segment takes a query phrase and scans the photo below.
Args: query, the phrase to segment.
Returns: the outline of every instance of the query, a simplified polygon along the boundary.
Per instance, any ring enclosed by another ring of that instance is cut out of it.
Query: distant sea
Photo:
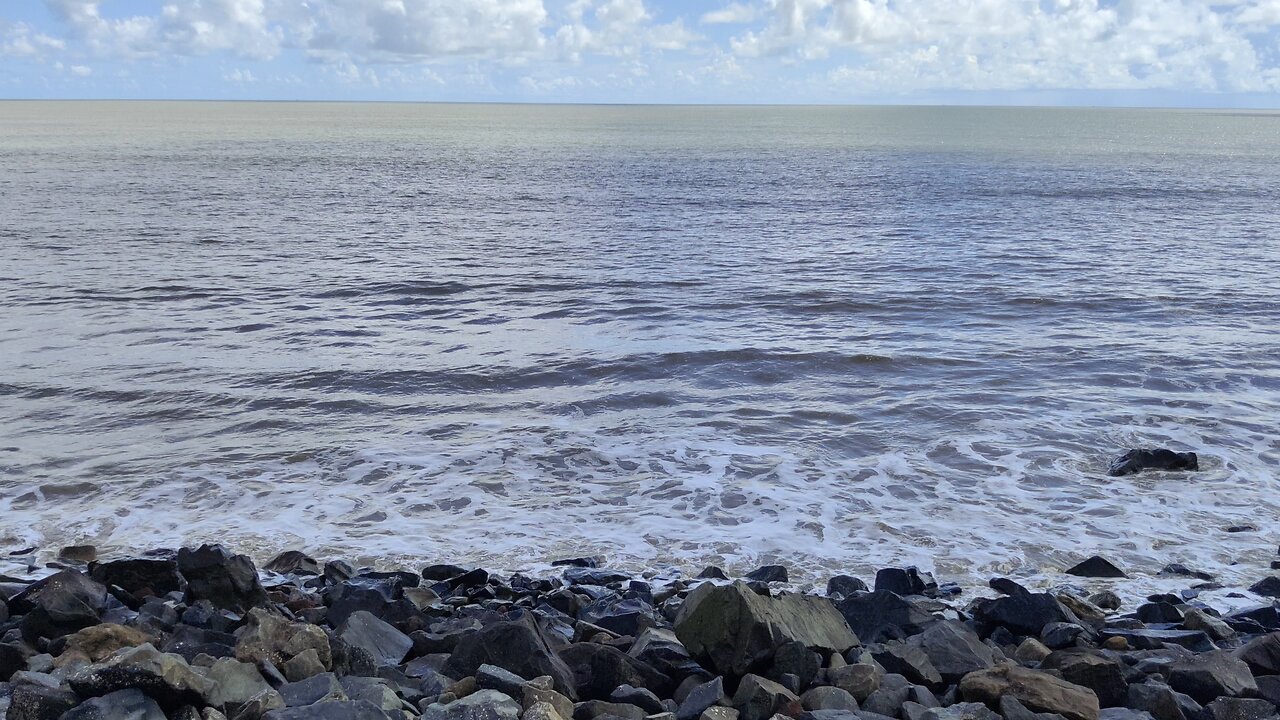
[[[447,561],[519,570],[565,555],[604,554],[613,566],[694,570],[714,562],[740,571],[775,561],[810,579],[916,563],[947,580],[980,583],[996,573],[1044,579],[1095,551],[1143,577],[1174,561],[1245,583],[1264,575],[1280,535],[1280,115],[1262,112],[888,107],[671,107],[92,102],[0,102],[0,551],[86,542],[122,552],[211,539],[263,558],[285,547],[379,563]],[[1107,478],[1106,462],[1127,447],[1158,446],[1200,452],[1202,472]]]

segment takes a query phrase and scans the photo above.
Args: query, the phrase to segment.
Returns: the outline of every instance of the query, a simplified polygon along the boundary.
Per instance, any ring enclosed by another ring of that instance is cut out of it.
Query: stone
[[[1061,622],[1079,624],[1078,619],[1053,594],[1024,592],[997,598],[976,600],[970,607],[981,634],[988,634],[998,627],[1004,627],[1016,635],[1039,637],[1043,628],[1050,623]]]
[[[1154,720],[1154,717],[1149,713],[1145,711],[1132,709],[1123,707],[1115,707],[1111,708],[1103,708],[1100,712],[1100,720]],[[1050,718],[1055,718],[1060,716],[1047,716]],[[1014,720],[1010,718],[1006,720]]]
[[[342,687],[351,701],[366,701],[389,713],[398,711],[407,706],[392,687],[391,681],[381,678],[354,676],[347,676],[340,679]]]
[[[900,596],[920,595],[937,590],[937,583],[929,573],[921,573],[915,566],[905,568],[886,568],[878,571],[874,581],[874,590],[892,592]]]
[[[746,575],[746,579],[752,581],[770,583],[777,582],[788,583],[788,575],[786,567],[781,565],[767,565],[756,569]]]
[[[1074,623],[1053,622],[1046,625],[1041,630],[1040,637],[1046,647],[1056,650],[1074,646],[1078,638],[1087,633],[1084,627]]]
[[[413,641],[406,635],[369,612],[361,610],[351,614],[338,632],[339,637],[349,645],[362,649],[372,657],[375,663],[379,667],[399,664],[413,646]]]
[[[1108,475],[1115,477],[1137,473],[1147,470],[1171,471],[1180,470],[1193,471],[1198,470],[1198,458],[1195,452],[1177,452],[1166,449],[1131,449],[1111,461],[1108,468]]]
[[[1194,570],[1181,563],[1174,563],[1165,566],[1158,574],[1158,576],[1171,577],[1186,577],[1193,578],[1205,581],[1210,581],[1214,580],[1214,576],[1206,572]]]
[[[1089,596],[1088,601],[1092,604],[1102,609],[1114,611],[1122,607],[1122,600],[1117,594],[1111,591],[1103,591]]]
[[[864,700],[859,700],[861,708],[859,713],[871,713],[891,717],[897,716],[903,705],[911,699],[913,686],[900,675],[886,674],[881,683],[881,687],[871,694]]]
[[[860,592],[867,592],[869,589],[866,583],[860,579],[847,575],[836,575],[829,579],[826,588],[826,592],[829,597],[848,597]]]
[[[1182,625],[1184,629],[1203,632],[1216,643],[1230,639],[1236,635],[1235,630],[1222,620],[1198,608],[1191,607],[1186,610]]]
[[[1257,687],[1248,664],[1226,651],[1214,651],[1178,661],[1169,666],[1168,684],[1174,690],[1185,694],[1202,704],[1223,696],[1238,697],[1257,692]]]
[[[943,681],[942,676],[930,660],[929,656],[918,644],[896,643],[888,643],[872,651],[872,657],[885,671],[902,675],[912,683],[935,687],[941,685]]]
[[[515,699],[519,700],[523,698],[523,690],[526,680],[518,675],[496,665],[483,664],[476,670],[475,677],[478,688],[497,690]]]
[[[1280,676],[1260,676],[1254,678],[1259,690],[1259,696],[1280,707]]]
[[[1269,576],[1249,587],[1250,592],[1260,595],[1270,597],[1280,597],[1280,577],[1273,576]]]
[[[932,665],[940,675],[943,683],[952,684],[968,673],[992,667],[996,663],[992,649],[985,645],[973,631],[959,622],[943,621],[932,625],[922,633],[911,638],[907,643],[920,647],[928,657]]]
[[[344,701],[349,699],[338,678],[332,673],[324,673],[299,681],[286,684],[279,688],[279,692],[285,702],[286,707],[303,707],[330,700]]]
[[[737,582],[723,587],[704,582],[691,592],[681,606],[674,623],[676,635],[695,659],[706,662],[720,674],[739,677],[769,661],[779,646],[788,642],[797,642],[814,651],[842,653],[860,643],[840,613],[827,598],[789,594],[773,598],[756,595],[745,583]]]
[[[584,700],[607,700],[618,686],[625,684],[650,690],[666,698],[674,687],[670,678],[645,663],[630,656],[611,646],[597,643],[574,643],[559,651],[559,657],[572,673],[573,683],[580,698]]]
[[[648,603],[638,598],[605,598],[586,605],[577,614],[579,621],[590,623],[620,636],[637,636],[645,630],[662,624],[655,609]]]
[[[629,580],[630,576],[625,573],[605,569],[591,568],[568,567],[563,574],[564,579],[571,585],[606,586],[613,583],[620,583]]]
[[[739,711],[731,707],[717,707],[710,707],[699,716],[699,720],[739,720]]]
[[[183,589],[185,582],[179,572],[176,560],[171,558],[138,558],[112,561],[93,565],[90,570],[90,574],[93,579],[106,585],[119,587],[136,598],[141,599],[148,596],[158,597]]]
[[[1035,713],[1023,706],[1017,698],[1011,695],[1007,695],[1001,698],[998,706],[999,714],[1006,720],[1061,720],[1062,716],[1054,713]]]
[[[77,570],[67,569],[33,583],[7,601],[8,611],[14,615],[22,615],[21,630],[23,638],[32,643],[39,638],[57,638],[100,623],[107,606],[107,588]]]
[[[1043,643],[1034,638],[1026,638],[1018,647],[1014,654],[1014,659],[1023,663],[1039,663],[1051,654],[1052,650]]]
[[[27,668],[27,660],[25,654],[18,647],[8,644],[0,644],[0,683],[8,682],[14,673]]]
[[[58,559],[63,561],[84,564],[91,563],[97,560],[97,551],[94,545],[73,545],[63,547],[59,552]]]
[[[309,706],[271,710],[262,716],[262,720],[387,720],[387,714],[374,705],[366,701],[328,701]],[[514,718],[502,718],[502,720],[514,720]]]
[[[317,658],[325,669],[332,668],[333,658],[329,639],[322,628],[304,623],[295,623],[261,608],[255,608],[248,613],[245,626],[237,631],[235,653],[237,660],[259,664],[267,662],[280,667],[296,656],[308,650],[315,650]]]
[[[1183,622],[1184,616],[1181,610],[1174,604],[1167,602],[1153,602],[1140,605],[1135,614],[1139,620],[1148,624],[1174,624]]]
[[[256,568],[246,555],[233,555],[219,545],[205,544],[196,549],[184,548],[180,549],[177,556],[178,571],[187,581],[185,596],[188,604],[203,599],[208,600],[216,607],[244,613],[255,607],[267,604],[267,596],[259,580]]]
[[[534,705],[542,704],[551,706],[559,715],[567,720],[573,716],[574,704],[570,699],[552,689],[538,687],[530,683],[523,686],[522,691],[522,707],[527,710]]]
[[[929,708],[923,714],[924,720],[1003,720],[1000,716],[981,703],[971,702],[969,703],[960,703],[943,708]]]
[[[718,676],[711,680],[694,686],[680,704],[676,712],[676,720],[694,720],[700,717],[705,710],[718,704],[725,700],[722,676]]]
[[[1058,671],[1066,681],[1092,690],[1097,696],[1101,707],[1119,707],[1125,705],[1128,695],[1128,683],[1125,678],[1124,668],[1120,661],[1099,651],[1088,649],[1068,649],[1057,651],[1044,658],[1039,669]]]
[[[560,713],[555,707],[548,703],[540,702],[531,705],[525,708],[521,716],[521,720],[570,720],[571,714],[567,716]]]
[[[59,720],[65,712],[70,711],[79,701],[75,693],[58,688],[53,688],[32,684],[20,684],[11,688],[8,709],[5,716],[6,720]]]
[[[494,623],[462,638],[442,669],[443,673],[452,677],[473,676],[481,665],[486,664],[497,666],[526,678],[550,676],[556,691],[572,699],[578,698],[571,670],[552,649],[546,637],[529,614],[517,620]]]
[[[1254,675],[1280,675],[1280,632],[1276,632],[1255,638],[1236,651],[1236,657],[1247,664]]]
[[[781,678],[786,675],[794,675],[801,687],[807,687],[812,684],[822,664],[821,656],[798,641],[794,641],[781,644],[776,650],[767,677],[776,681],[782,682]]]
[[[231,658],[220,658],[204,673],[213,686],[208,695],[208,704],[219,708],[244,704],[259,694],[272,689],[254,664],[241,662]]]
[[[1202,707],[1188,696],[1174,691],[1169,687],[1161,683],[1150,682],[1130,684],[1126,704],[1128,708],[1149,712],[1157,720],[1188,720],[1201,717]]]
[[[1140,650],[1159,649],[1169,645],[1179,645],[1195,652],[1209,652],[1217,648],[1207,634],[1201,631],[1179,630],[1154,630],[1150,629],[1130,630],[1108,628],[1100,631],[1100,637],[1104,640],[1119,637],[1125,639],[1129,647]]]
[[[811,688],[800,696],[801,706],[806,710],[840,710],[855,711],[860,709],[856,699],[848,692],[840,688],[823,686]]]
[[[655,715],[666,711],[660,699],[650,690],[643,688],[637,688],[627,684],[623,684],[614,689],[609,698],[611,702],[632,705],[639,707],[647,713]]]
[[[1215,700],[1204,706],[1207,716],[1213,720],[1262,720],[1275,717],[1277,713],[1277,707],[1267,700],[1258,698],[1245,698],[1223,697]]]
[[[65,637],[65,645],[63,651],[55,660],[55,667],[63,667],[77,661],[100,662],[121,649],[138,646],[153,640],[148,635],[134,628],[112,623],[104,623],[85,628]]]
[[[320,567],[316,560],[299,551],[293,550],[280,553],[263,566],[265,570],[282,574],[311,575],[319,575],[321,571]]]
[[[1026,707],[1035,712],[1057,713],[1070,720],[1098,720],[1100,707],[1098,699],[1094,692],[1046,673],[1007,663],[992,668],[971,673],[962,679],[959,686],[959,692],[966,701],[984,703],[994,707],[1003,696],[1011,695]]]
[[[838,601],[836,607],[858,638],[867,643],[878,643],[896,639],[902,639],[921,632],[927,627],[938,620],[935,616],[918,606],[910,600],[890,591],[878,591],[869,593],[856,594]]]
[[[280,669],[290,682],[294,682],[323,673],[327,669],[321,660],[319,654],[315,648],[309,648],[298,654],[283,664]]]
[[[1095,578],[1126,578],[1127,576],[1121,569],[1103,557],[1095,555],[1064,571],[1068,574],[1080,577]]]
[[[185,704],[201,706],[208,705],[208,697],[214,689],[213,682],[191,668],[180,655],[160,652],[149,643],[120,651],[102,663],[87,666],[67,678],[71,688],[82,697],[94,697],[125,689],[139,689],[166,708],[175,708]]]
[[[793,704],[798,704],[799,698],[788,689],[777,683],[754,674],[748,674],[743,677],[731,703],[739,712],[741,720],[767,720],[775,714],[788,709]]]
[[[851,694],[859,703],[863,702],[873,693],[879,690],[885,674],[883,670],[870,663],[854,663],[838,668],[830,669],[827,674],[827,681],[831,686],[840,688]]]
[[[139,690],[133,689],[126,689],[88,700],[62,715],[60,720],[166,720],[166,715],[157,703]]]

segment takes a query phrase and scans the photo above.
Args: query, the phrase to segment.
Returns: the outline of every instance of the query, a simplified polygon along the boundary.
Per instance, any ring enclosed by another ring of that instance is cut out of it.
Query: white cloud
[[[0,25],[0,56],[23,57],[33,58],[42,56],[52,51],[65,49],[65,41],[38,32],[28,24],[20,22],[6,28]]]
[[[738,2],[734,2],[718,10],[705,13],[700,17],[700,22],[704,24],[745,24],[754,21],[757,16],[757,8],[753,5]]]
[[[83,65],[71,65],[68,69],[72,74],[78,77],[87,77],[91,75],[93,71],[90,67]]]
[[[578,62],[585,53],[619,57],[636,55],[649,50],[679,51],[687,48],[701,39],[698,34],[686,28],[682,19],[660,24],[654,22],[654,16],[642,0],[574,0],[567,7],[566,13],[571,21],[557,29],[554,36],[555,49],[560,58]]]

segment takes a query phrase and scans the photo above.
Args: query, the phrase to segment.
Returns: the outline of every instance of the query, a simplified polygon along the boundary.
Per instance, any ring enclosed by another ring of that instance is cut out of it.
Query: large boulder
[[[918,647],[926,654],[932,666],[940,675],[943,683],[950,684],[957,682],[967,673],[992,667],[996,663],[992,649],[983,643],[976,633],[960,622],[937,622],[920,634],[911,638],[907,643]]]
[[[985,703],[990,707],[998,707],[1001,697],[1013,696],[1026,708],[1035,712],[1056,713],[1070,720],[1098,720],[1100,710],[1098,698],[1092,690],[1073,684],[1047,673],[1024,668],[1007,662],[992,668],[971,673],[960,680],[959,691],[965,700]]]
[[[159,702],[162,706],[173,709],[186,704],[201,706],[209,704],[208,699],[214,688],[213,682],[191,668],[180,655],[159,652],[149,643],[119,652],[104,662],[84,668],[69,677],[68,681],[73,690],[82,697],[96,697],[125,689],[138,689]]]
[[[132,627],[111,623],[105,623],[88,627],[66,636],[63,651],[55,660],[55,666],[61,667],[78,662],[100,662],[121,649],[138,646],[153,640],[148,635]]]
[[[875,592],[852,594],[839,601],[836,606],[856,636],[866,643],[876,643],[897,639],[902,639],[919,633],[938,620],[935,616],[919,607],[910,600],[888,590],[880,590]]]
[[[68,690],[37,684],[20,684],[13,687],[10,694],[6,720],[55,720],[74,707],[78,701],[76,694]]]
[[[649,690],[663,697],[669,697],[673,688],[671,679],[654,668],[608,645],[587,642],[573,644],[559,651],[559,657],[572,673],[574,687],[582,700],[609,700],[614,689],[624,684]]]
[[[362,649],[370,655],[378,667],[397,665],[403,660],[413,645],[413,641],[394,627],[366,611],[357,611],[349,616],[339,632],[339,637],[349,645]]]
[[[181,590],[185,583],[178,570],[177,560],[170,558],[136,558],[99,563],[90,567],[90,574],[93,579],[106,585],[116,586],[139,599],[149,596],[159,597],[171,592]]]
[[[1090,649],[1067,649],[1053,652],[1041,662],[1040,670],[1055,670],[1061,673],[1063,678],[1069,682],[1093,690],[1098,697],[1101,707],[1121,707],[1125,705],[1128,695],[1128,684],[1125,678],[1124,669],[1120,661],[1099,651]]]
[[[1236,656],[1248,665],[1254,675],[1280,675],[1280,631],[1255,638],[1237,651]]]
[[[732,701],[733,706],[739,711],[741,720],[767,720],[777,714],[795,716],[800,710],[799,698],[788,689],[779,684],[757,675],[747,674],[741,681]]]
[[[59,720],[166,720],[166,715],[156,702],[137,689],[126,689],[88,700],[62,715]]]
[[[975,622],[984,636],[1002,626],[1016,635],[1038,637],[1046,624],[1057,622],[1080,624],[1079,619],[1059,601],[1055,595],[1048,593],[1032,593],[1018,587],[1005,597],[976,600],[970,607]]]
[[[1171,688],[1187,695],[1203,705],[1220,697],[1240,697],[1256,694],[1257,686],[1248,664],[1226,651],[1216,651],[1193,656],[1169,665],[1168,682]]]
[[[260,664],[267,661],[279,668],[300,654],[314,650],[318,660],[325,669],[332,669],[332,654],[330,641],[324,631],[318,626],[294,622],[261,608],[255,608],[249,612],[245,626],[238,630],[235,645],[235,656],[242,661]]]
[[[24,639],[33,644],[40,638],[57,638],[100,623],[102,614],[108,607],[108,595],[106,587],[76,570],[68,569],[36,582],[8,600],[9,609],[13,615],[23,615],[21,628]]]
[[[267,596],[260,582],[253,562],[246,555],[232,555],[220,545],[205,544],[197,549],[180,548],[177,558],[179,572],[187,580],[186,599],[189,604],[204,598],[217,607],[238,612],[246,612],[251,608],[267,604]]]
[[[437,703],[426,706],[422,711],[422,720],[517,720],[521,711],[521,705],[504,694],[494,690],[481,690],[451,702],[446,705]]]
[[[860,643],[845,620],[828,598],[790,594],[773,597],[758,595],[743,582],[723,586],[704,583],[691,592],[682,605],[675,621],[675,633],[693,657],[711,665],[719,674],[740,677],[769,663],[778,647],[785,643],[796,642],[824,654],[844,652]]]
[[[526,679],[550,675],[555,690],[573,699],[578,697],[571,670],[552,649],[542,630],[528,613],[516,620],[494,623],[460,639],[442,670],[448,676],[458,678],[473,676],[481,665],[488,664],[503,668]]]

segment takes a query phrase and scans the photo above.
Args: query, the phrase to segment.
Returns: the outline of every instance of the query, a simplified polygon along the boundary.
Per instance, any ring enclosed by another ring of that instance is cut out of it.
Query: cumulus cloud
[[[0,56],[21,57],[33,58],[42,56],[51,51],[56,51],[65,48],[65,42],[60,39],[38,32],[28,24],[19,22],[7,28],[0,24]]]
[[[757,15],[757,10],[755,6],[742,3],[734,2],[720,9],[703,14],[699,21],[704,24],[745,24],[754,21]]]

